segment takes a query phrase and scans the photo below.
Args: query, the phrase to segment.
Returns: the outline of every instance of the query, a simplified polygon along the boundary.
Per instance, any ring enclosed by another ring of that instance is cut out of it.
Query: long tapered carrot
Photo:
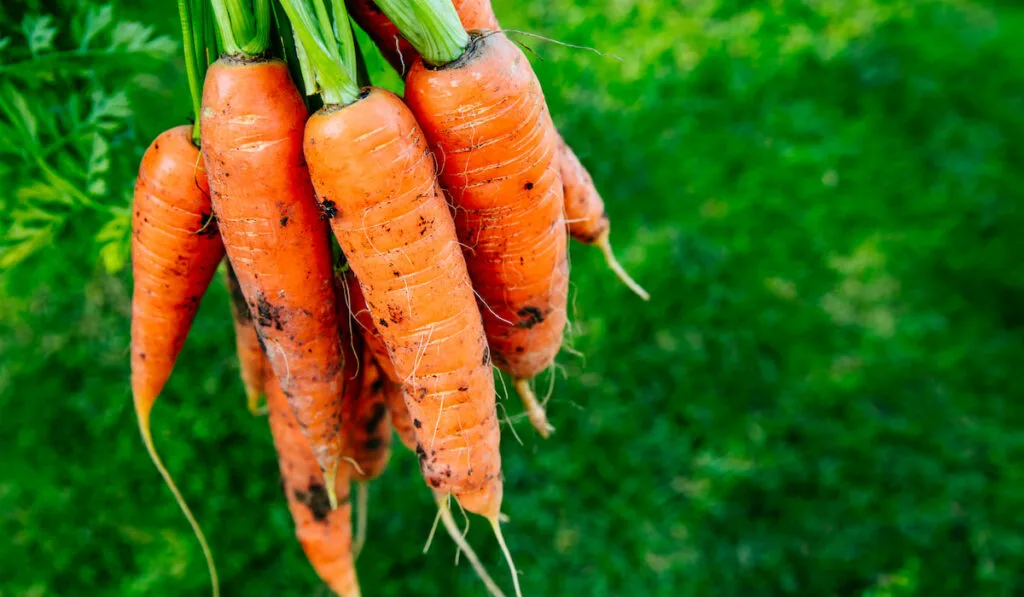
[[[358,597],[360,593],[351,546],[352,539],[349,468],[346,464],[341,465],[335,480],[335,492],[338,497],[338,507],[331,510],[324,478],[316,459],[275,376],[269,375],[266,386],[270,424],[278,457],[283,487],[296,528],[296,535],[309,561],[321,579],[337,594],[343,597]]]
[[[551,121],[539,83],[523,53],[500,32],[484,36],[474,35],[461,58],[445,67],[429,67],[420,59],[414,64],[406,80],[406,101],[422,126],[441,167],[439,176],[453,203],[456,223],[475,290],[479,295],[487,337],[497,366],[511,374],[522,393],[535,427],[545,436],[551,429],[526,383],[550,365],[559,349],[566,320],[568,269],[562,185],[557,162],[557,133]]]
[[[411,113],[395,95],[374,88],[365,97],[341,109],[326,109],[311,117],[306,130],[306,153],[313,182],[322,204],[338,207],[330,223],[362,288],[367,304],[388,349],[396,374],[406,385],[408,409],[414,420],[422,471],[432,487],[454,493],[467,510],[489,514],[501,507],[500,461],[493,381],[485,337],[448,207],[436,185],[434,166],[423,137]]]
[[[605,211],[604,203],[594,184],[591,176],[570,146],[559,135],[558,160],[564,191],[564,208],[569,232],[573,238],[585,244],[597,246],[602,252],[609,267],[623,283],[644,300],[649,300],[649,295],[626,271],[615,257],[609,240],[610,222]],[[419,55],[373,0],[348,0],[353,16],[376,41],[383,55],[401,75],[405,76]],[[454,7],[464,28],[468,31],[493,31],[502,29],[493,11],[490,0],[453,0]]]
[[[235,333],[237,355],[241,377],[247,398],[247,407],[253,416],[263,414],[267,411],[260,403],[265,391],[265,380],[267,364],[249,308],[230,263],[225,263],[225,281],[229,293]]]
[[[303,1],[285,0],[283,4],[315,67],[326,105],[307,121],[304,148],[312,180],[324,212],[353,272],[359,280],[368,308],[387,347],[395,372],[405,385],[407,406],[415,422],[421,470],[431,488],[454,495],[465,509],[496,519],[501,505],[499,434],[489,351],[449,208],[437,186],[434,162],[414,116],[396,95],[382,89],[356,89],[351,65],[341,65],[327,50],[338,46],[328,27],[316,27]],[[315,39],[315,32],[325,30],[327,39]]]
[[[213,220],[206,176],[197,148],[191,142],[191,126],[178,126],[158,136],[144,154],[134,192],[131,247],[134,284],[131,327],[131,382],[134,404],[141,435],[152,460],[175,497],[199,540],[210,571],[214,596],[220,592],[211,553],[203,533],[155,449],[151,431],[150,418],[153,406],[167,381],[190,328],[201,298],[208,287],[225,252],[217,226]]]
[[[203,154],[209,175],[214,209],[219,219],[227,253],[256,324],[269,361],[328,480],[334,478],[342,455],[340,398],[343,384],[331,256],[326,227],[314,199],[302,151],[302,133],[307,110],[282,61],[240,56],[221,58],[209,68],[204,88],[201,126]],[[326,486],[333,502],[333,483]]]

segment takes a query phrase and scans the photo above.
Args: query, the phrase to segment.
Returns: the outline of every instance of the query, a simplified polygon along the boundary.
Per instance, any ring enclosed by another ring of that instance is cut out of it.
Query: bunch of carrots
[[[539,82],[523,52],[502,31],[487,0],[178,0],[195,123],[170,129],[153,140],[140,165],[133,204],[131,378],[134,402],[144,444],[203,545],[215,596],[220,590],[207,541],[154,448],[149,417],[179,354],[197,309],[222,260],[232,303],[241,374],[252,413],[268,412],[286,497],[302,547],[319,575],[339,596],[360,595],[354,562],[366,539],[366,483],[381,475],[389,459],[392,428],[419,459],[423,477],[436,498],[439,518],[493,595],[502,595],[455,525],[450,501],[488,520],[509,564],[516,593],[520,586],[499,523],[503,492],[493,365],[510,375],[532,425],[545,437],[553,430],[530,382],[554,362],[566,327],[568,282],[567,236],[601,248],[615,273],[646,300],[647,295],[618,265],[609,246],[609,220],[590,176],[553,125]],[[369,84],[350,21],[365,29],[404,79],[404,98]],[[353,524],[349,492],[355,481],[358,520]]]

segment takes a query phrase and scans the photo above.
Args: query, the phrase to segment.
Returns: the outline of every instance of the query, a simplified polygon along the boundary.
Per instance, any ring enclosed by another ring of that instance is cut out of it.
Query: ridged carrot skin
[[[261,414],[260,400],[265,395],[265,378],[268,367],[249,308],[230,263],[225,263],[225,281],[229,294],[234,325],[237,355],[241,377],[247,398],[247,407],[252,415]]]
[[[407,406],[415,422],[421,469],[429,485],[440,492],[454,494],[466,509],[495,519],[500,509],[501,492],[499,436],[491,362],[472,288],[449,209],[436,182],[435,164],[416,120],[399,98],[385,90],[371,89],[351,105],[327,107],[311,117],[306,127],[305,148],[313,183],[340,245],[361,286],[369,310],[385,342],[396,373],[405,386]]]
[[[144,154],[135,188],[131,244],[134,287],[132,303],[131,364],[131,382],[137,408],[148,414],[170,375],[192,323],[201,298],[206,291],[224,254],[224,248],[212,211],[206,175],[198,150],[190,141],[191,128],[186,125],[168,130],[156,138]]]
[[[428,67],[419,59],[406,79],[406,101],[419,121],[441,167],[440,178],[453,203],[456,224],[473,284],[480,298],[485,328],[495,363],[518,379],[531,379],[550,365],[559,349],[566,320],[568,270],[562,184],[557,161],[557,133],[548,114],[541,87],[525,55],[501,33],[472,37],[469,49],[458,61],[441,68]]]
[[[349,467],[346,463],[339,469],[335,483],[335,490],[338,497],[338,508],[331,510],[324,479],[317,462],[287,400],[274,376],[270,374],[266,385],[270,424],[277,453],[283,488],[296,528],[296,535],[309,561],[321,579],[337,594],[343,597],[358,597],[360,593],[351,546],[352,536]]]
[[[224,254],[224,248],[216,223],[213,219],[206,174],[198,150],[191,142],[191,126],[178,126],[158,136],[144,154],[136,183],[133,204],[131,252],[134,283],[131,326],[131,384],[138,425],[146,448],[153,462],[184,513],[201,545],[211,577],[214,597],[219,595],[218,579],[211,552],[202,531],[158,454],[152,439],[150,420],[153,406],[169,377],[192,323],[201,298],[206,291]]]
[[[327,229],[314,198],[302,150],[302,137],[307,111],[284,63],[278,60],[250,60],[226,57],[210,66],[204,84],[201,126],[203,154],[209,176],[213,202],[228,255],[251,313],[255,316],[258,331],[269,362],[328,480],[338,468],[342,452],[340,399],[344,383],[335,302],[334,275]]]

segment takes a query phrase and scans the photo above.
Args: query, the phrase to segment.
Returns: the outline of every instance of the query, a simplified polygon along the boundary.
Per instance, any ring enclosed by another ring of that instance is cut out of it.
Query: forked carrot
[[[248,410],[255,416],[266,413],[266,407],[259,405],[265,393],[265,378],[268,366],[250,311],[230,263],[225,263],[225,282],[229,292],[235,332],[236,348],[241,378],[246,393]]]
[[[328,495],[334,503],[333,480],[342,456],[340,396],[343,388],[342,369],[328,231],[315,201],[302,153],[302,133],[307,114],[303,100],[291,79],[285,62],[259,57],[266,48],[266,31],[260,28],[245,44],[232,27],[252,21],[242,8],[245,3],[230,3],[243,14],[227,15],[222,1],[213,3],[227,54],[210,66],[204,86],[201,124],[203,155],[209,174],[214,208],[219,217],[226,250],[252,314],[269,361],[326,476]],[[256,2],[257,10],[266,3]]]
[[[343,597],[358,597],[360,593],[351,546],[352,539],[349,470],[348,464],[342,464],[335,480],[335,492],[338,497],[338,506],[332,510],[321,470],[285,396],[275,376],[269,375],[266,386],[270,424],[278,457],[283,487],[296,528],[296,535],[309,561],[321,579],[337,594]]]
[[[143,155],[134,192],[131,248],[134,285],[131,326],[131,382],[134,406],[142,438],[152,460],[182,509],[201,545],[210,572],[214,596],[219,594],[218,580],[210,549],[198,524],[158,454],[153,443],[150,418],[153,406],[170,375],[193,321],[198,306],[223,256],[224,248],[212,215],[207,182],[198,151],[191,141],[191,126],[180,126],[161,133]]]

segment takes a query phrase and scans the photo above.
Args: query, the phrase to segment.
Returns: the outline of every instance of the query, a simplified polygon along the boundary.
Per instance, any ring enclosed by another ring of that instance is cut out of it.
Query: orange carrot
[[[416,442],[413,422],[405,403],[404,392],[401,384],[394,382],[384,377],[384,390],[392,425],[402,444],[412,451],[416,451]]]
[[[248,410],[254,415],[266,414],[266,408],[259,405],[264,393],[265,379],[267,364],[250,311],[230,263],[225,263],[225,280],[231,300],[237,352],[241,378],[246,392]]]
[[[456,496],[465,509],[496,518],[501,500],[499,437],[489,352],[448,207],[436,183],[434,164],[417,123],[402,101],[387,91],[372,88],[346,106],[329,105],[311,117],[306,126],[305,151],[315,189],[350,266],[359,281],[370,312],[387,347],[397,376],[405,383],[407,405],[416,425],[417,451],[424,476],[433,488]]]
[[[282,61],[234,57],[221,58],[210,67],[205,81],[201,125],[203,153],[226,250],[252,314],[269,361],[326,476],[328,492],[333,501],[333,479],[342,456],[340,399],[343,383],[331,257],[326,228],[315,201],[302,153],[302,133],[307,110]]]
[[[353,471],[356,481],[370,481],[378,477],[384,470],[390,457],[391,422],[387,404],[386,387],[387,378],[383,374],[380,367],[369,350],[364,350],[360,365],[358,391],[353,393],[354,400],[346,404],[346,437],[349,455],[358,465],[360,470]]]
[[[401,381],[395,372],[387,347],[368,308],[357,278],[352,272],[346,272],[345,279],[349,310],[364,341],[387,378],[395,382]]]
[[[602,252],[609,267],[623,283],[644,300],[649,300],[649,295],[626,271],[619,263],[614,254],[609,240],[610,224],[603,201],[594,184],[591,176],[572,149],[559,136],[559,163],[564,191],[564,208],[570,233],[574,239],[583,243],[597,246]]]
[[[358,597],[360,593],[351,546],[352,534],[349,495],[349,466],[342,464],[335,480],[335,492],[338,497],[338,506],[332,511],[321,470],[277,379],[272,374],[267,377],[266,387],[270,424],[278,457],[283,487],[296,528],[296,535],[309,561],[322,580],[337,594],[343,597]]]
[[[551,364],[559,349],[566,320],[568,269],[562,187],[557,161],[557,133],[549,116],[539,82],[523,53],[501,33],[472,36],[465,52],[457,61],[442,67],[429,67],[420,59],[414,64],[406,80],[406,101],[420,123],[441,166],[440,180],[450,195],[455,211],[455,220],[475,290],[479,296],[488,340],[496,366],[512,374],[534,426],[545,436],[552,430],[528,382]]]
[[[134,404],[141,435],[152,460],[175,497],[199,540],[210,571],[214,595],[219,591],[216,572],[206,539],[154,447],[150,419],[153,406],[168,379],[191,326],[200,301],[208,286],[225,251],[212,213],[206,176],[197,148],[191,142],[189,126],[180,126],[161,133],[143,155],[134,192],[131,249],[134,284],[131,326],[131,382]]]
[[[580,242],[597,246],[602,252],[609,267],[624,284],[645,300],[649,300],[649,294],[634,281],[616,259],[609,241],[609,220],[605,211],[604,203],[594,184],[591,176],[570,146],[559,135],[558,146],[558,158],[564,191],[564,208],[570,235]],[[397,28],[380,9],[373,0],[349,0],[355,17],[377,42],[383,54],[397,71],[404,75],[419,56],[410,43],[401,36]],[[502,29],[491,7],[490,0],[453,0],[453,5],[464,28],[468,31],[494,31]]]

